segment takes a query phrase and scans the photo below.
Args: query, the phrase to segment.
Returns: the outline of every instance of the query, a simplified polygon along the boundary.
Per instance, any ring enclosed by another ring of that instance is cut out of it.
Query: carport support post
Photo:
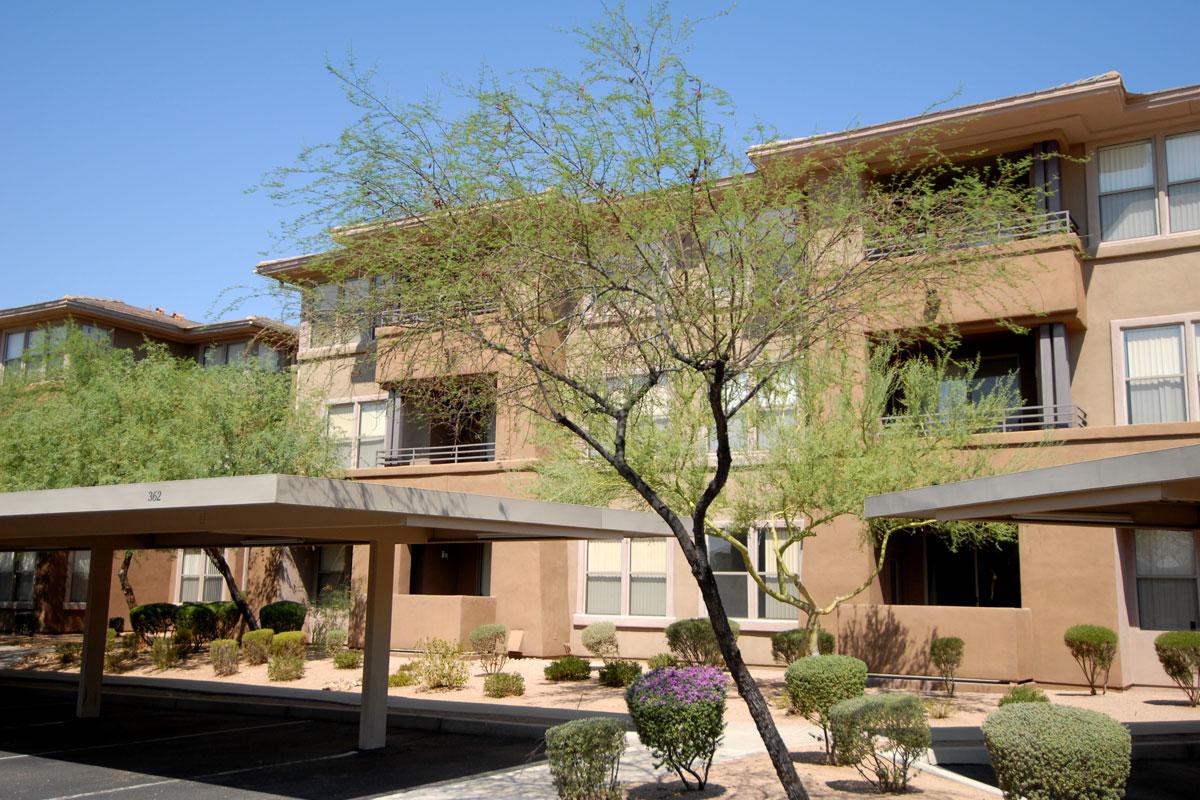
[[[369,560],[367,582],[367,600],[365,624],[365,652],[361,699],[359,742],[359,750],[381,749],[386,745],[388,710],[388,683],[395,552],[396,545],[389,542],[371,541],[369,547]]]
[[[90,557],[88,591],[84,625],[84,633],[77,701],[77,718],[97,717],[99,713],[106,641],[112,570],[113,550],[111,546],[93,546],[91,550]]]

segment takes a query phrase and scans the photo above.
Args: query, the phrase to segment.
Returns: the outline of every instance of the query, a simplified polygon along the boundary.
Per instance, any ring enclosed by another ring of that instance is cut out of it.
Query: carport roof
[[[576,539],[666,536],[669,530],[657,516],[640,512],[330,479],[271,474],[32,491],[0,494],[0,549],[90,547],[93,543],[126,548],[271,545],[348,541],[352,542],[433,543],[514,540]]]
[[[870,497],[864,503],[867,518],[892,517],[945,520],[979,520],[1128,527],[1200,529],[1200,445],[1187,446],[1038,469]]]

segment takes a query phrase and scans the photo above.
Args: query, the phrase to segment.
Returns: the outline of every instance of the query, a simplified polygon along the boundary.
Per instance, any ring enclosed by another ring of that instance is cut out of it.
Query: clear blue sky
[[[0,7],[0,278],[0,308],[76,294],[112,297],[206,320],[225,311],[218,297],[229,287],[257,285],[251,267],[265,255],[274,256],[272,235],[288,211],[246,192],[268,169],[290,162],[300,147],[332,140],[354,115],[323,65],[353,50],[360,64],[375,64],[393,95],[416,99],[443,86],[447,79],[471,78],[483,63],[501,73],[527,66],[575,63],[576,45],[562,30],[594,17],[600,4],[585,0],[510,2],[316,2],[269,0],[250,2],[65,2],[9,0]],[[1200,82],[1200,59],[1196,54],[1200,4],[1194,0],[1164,0],[1151,4],[1117,3],[982,2],[743,0],[730,15],[700,28],[689,64],[701,75],[732,93],[746,126],[757,117],[789,137],[909,116],[960,90],[956,105],[1057,85],[1114,69],[1122,72],[1131,91],[1146,91]],[[727,4],[701,0],[675,3],[675,12],[708,13]],[[262,297],[244,304],[234,313],[276,313],[272,301]]]

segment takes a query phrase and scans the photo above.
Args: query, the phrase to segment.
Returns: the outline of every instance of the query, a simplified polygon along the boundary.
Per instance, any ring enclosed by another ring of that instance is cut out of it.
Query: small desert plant
[[[556,682],[561,681],[587,680],[590,676],[591,669],[589,663],[584,659],[571,655],[567,655],[554,660],[544,668],[544,675],[547,680]]]
[[[1013,685],[998,701],[999,707],[1019,703],[1049,703],[1049,699],[1045,692],[1033,685]]]
[[[650,670],[666,667],[677,667],[679,664],[678,660],[671,653],[659,653],[648,659],[647,664]]]
[[[948,696],[954,697],[956,673],[961,664],[965,646],[963,640],[957,637],[941,637],[932,639],[930,650],[930,658],[942,680]]]
[[[791,708],[822,728],[825,740],[827,756],[832,758],[834,751],[829,732],[829,712],[834,705],[841,701],[864,695],[867,678],[867,667],[863,661],[855,657],[843,655],[824,655],[798,659],[785,670],[785,686]]]
[[[897,693],[865,696],[839,701],[829,711],[830,727],[839,764],[855,766],[862,776],[876,785],[881,792],[902,792],[906,790],[912,763],[924,756],[931,742],[931,733],[921,700],[912,694]]]
[[[436,638],[432,638],[420,644],[422,651],[416,662],[415,670],[426,689],[444,689],[457,690],[466,686],[469,678],[469,671],[464,658],[463,648],[458,643]]]
[[[268,680],[273,681],[287,681],[298,680],[304,676],[305,668],[305,662],[303,657],[287,654],[277,654],[270,657],[268,664]]]
[[[681,668],[660,668],[640,677],[633,682],[626,691],[627,706],[641,742],[649,749],[656,760],[655,768],[666,765],[678,775],[686,788],[692,788],[688,776],[694,781],[698,790],[705,787],[713,756],[723,737],[725,704],[726,676],[717,668],[705,665]]]
[[[307,640],[305,634],[301,631],[289,631],[275,634],[271,642],[271,656],[286,655],[304,659],[307,654]]]
[[[389,687],[394,688],[405,687],[415,685],[420,681],[415,671],[410,669],[398,669],[397,671],[389,675],[388,682]]]
[[[58,643],[55,647],[55,652],[60,664],[65,665],[70,665],[79,661],[82,650],[82,645],[77,642]]]
[[[625,733],[621,725],[614,719],[602,717],[576,720],[547,729],[545,736],[547,758],[558,797],[562,800],[617,800],[621,795],[618,783],[618,775],[620,759],[625,749]]]
[[[593,655],[600,659],[606,664],[619,658],[619,648],[616,628],[613,622],[598,622],[587,626],[581,633],[581,640],[584,647]]]
[[[307,614],[307,610],[304,604],[292,601],[277,601],[261,607],[259,619],[262,625],[279,633],[301,631]]]
[[[321,648],[326,656],[332,657],[345,648],[348,640],[348,635],[347,631],[340,629],[333,629],[325,632],[321,645]]]
[[[665,633],[668,646],[671,651],[681,662],[695,665],[724,666],[724,661],[711,622],[708,618],[691,618],[677,621],[667,626]],[[729,622],[735,639],[739,633],[739,626],[734,621]]]
[[[212,609],[205,604],[195,603],[184,603],[177,608],[175,619],[175,636],[178,646],[192,650],[197,650],[216,636],[217,626],[217,619]]]
[[[132,631],[141,636],[149,644],[152,637],[165,635],[174,631],[176,613],[179,607],[170,603],[152,603],[133,607],[129,613],[130,622]]]
[[[216,601],[205,604],[213,612],[215,623],[215,638],[226,639],[233,639],[241,620],[241,614],[236,603],[232,601]]]
[[[992,713],[982,725],[985,743],[1001,789],[1006,798],[1024,798],[1028,800],[1061,800],[1065,798],[1085,798],[1089,800],[1118,800],[1123,797],[1130,769],[1131,739],[1129,731],[1113,718],[1095,711],[1045,703],[1035,702],[1010,704]]]
[[[484,694],[490,697],[499,698],[510,696],[519,696],[524,695],[525,687],[523,676],[517,673],[508,673],[501,672],[488,675],[484,682]]]
[[[607,663],[598,671],[598,680],[603,685],[618,688],[623,688],[631,684],[642,672],[641,664],[627,660],[615,660]]]
[[[1200,705],[1200,631],[1174,631],[1160,634],[1155,640],[1155,651],[1166,673],[1184,692],[1191,706]]]
[[[927,716],[934,719],[946,719],[953,713],[954,707],[953,701],[948,698],[925,698],[924,705]]]
[[[225,676],[234,674],[238,672],[239,658],[239,649],[236,641],[229,639],[216,639],[209,643],[210,660],[215,674],[219,676]]]
[[[320,651],[331,657],[338,648],[330,648],[326,638],[336,631],[343,630],[348,624],[353,607],[353,599],[348,588],[326,588],[321,590],[316,601],[310,602],[307,607],[311,643]]]
[[[362,651],[350,649],[337,651],[333,657],[334,666],[338,669],[356,669],[361,668],[363,660],[363,655]]]
[[[242,637],[242,646],[243,656],[247,664],[258,665],[267,663],[271,653],[272,643],[274,636],[274,631],[268,627],[246,632]]]
[[[160,670],[165,670],[175,666],[179,661],[178,649],[173,636],[168,635],[156,637],[151,642],[150,655],[153,665]]]
[[[496,622],[479,626],[473,630],[469,635],[473,650],[479,657],[482,668],[487,675],[498,673],[502,670],[507,660],[507,627]]]
[[[1077,625],[1068,629],[1064,635],[1064,641],[1074,659],[1081,668],[1092,695],[1096,694],[1098,678],[1106,691],[1110,669],[1117,650],[1118,638],[1116,633],[1107,627],[1095,625]]]
[[[777,662],[785,665],[810,654],[806,633],[803,629],[793,629],[777,632],[771,636],[772,656]],[[835,646],[835,638],[833,634],[819,628],[816,633],[818,645],[818,653],[822,655],[832,654]]]

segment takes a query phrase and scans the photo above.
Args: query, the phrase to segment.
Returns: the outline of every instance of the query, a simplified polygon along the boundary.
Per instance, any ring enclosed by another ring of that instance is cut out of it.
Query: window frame
[[[178,548],[176,552],[176,565],[174,569],[174,586],[173,595],[177,604],[181,604],[185,602],[195,602],[200,603],[226,601],[230,600],[228,585],[218,571],[217,575],[221,577],[220,584],[220,596],[218,601],[207,601],[203,599],[204,590],[203,581],[206,577],[211,577],[204,571],[198,576],[201,581],[197,600],[187,601],[182,598],[182,590],[184,562],[185,553],[189,550],[198,550],[203,558],[206,565],[211,565],[211,561],[201,548]],[[223,548],[222,551],[227,562],[229,558],[229,548]]]
[[[1166,146],[1166,139],[1200,132],[1194,122],[1137,136],[1127,136],[1090,142],[1086,148],[1087,162],[1085,171],[1088,188],[1088,228],[1090,241],[1097,255],[1103,255],[1099,249],[1115,248],[1141,242],[1166,240],[1183,237],[1200,236],[1200,228],[1173,232],[1170,227]],[[1098,152],[1103,149],[1139,143],[1147,142],[1151,143],[1154,178],[1153,188],[1155,196],[1156,232],[1150,235],[1112,240],[1103,240],[1103,230],[1100,212],[1099,169]],[[1175,181],[1179,183],[1192,181]]]
[[[1196,338],[1200,333],[1200,311],[1188,313],[1116,320],[1111,321],[1111,354],[1113,367],[1114,423],[1119,426],[1154,424],[1185,424],[1200,421],[1200,365],[1197,360],[1200,356]],[[1183,330],[1184,383],[1186,402],[1186,418],[1179,422],[1149,423],[1130,423],[1127,396],[1128,371],[1125,354],[1125,331],[1136,329],[1172,326],[1180,326]]]
[[[28,600],[0,598],[0,609],[23,610],[29,610],[35,607],[34,599],[36,595],[37,581],[38,560],[40,551],[32,550],[4,550],[14,554],[13,585],[14,594],[18,585],[16,576],[20,573],[15,569],[17,557],[27,552],[33,554],[33,564],[31,572],[32,578],[30,596]]]
[[[353,435],[350,440],[352,457],[352,466],[343,466],[342,469],[371,469],[376,468],[376,464],[362,466],[357,464],[361,427],[361,405],[365,403],[378,402],[383,402],[386,416],[389,399],[389,393],[378,393],[371,395],[333,399],[325,402],[325,416],[326,432],[329,432],[330,411],[334,406],[353,405],[354,409],[352,425]],[[388,437],[389,425],[385,417],[385,428],[383,449],[387,451],[389,444]]]
[[[240,359],[247,364],[256,363],[265,371],[276,372],[283,371],[285,367],[284,358],[284,352],[259,339],[248,340],[227,340],[210,342],[201,346],[199,361],[202,367],[230,366],[229,347],[236,345],[243,345],[245,349]],[[262,359],[265,352],[273,353],[275,357],[275,364],[271,367],[263,366]],[[219,353],[219,359],[209,361],[211,352]]]
[[[1163,580],[1190,581],[1196,594],[1197,609],[1200,609],[1200,532],[1187,530],[1181,531],[1191,534],[1193,543],[1192,574],[1175,576],[1153,575],[1143,575],[1138,571],[1137,548],[1137,537],[1139,532],[1154,532],[1167,529],[1130,529],[1131,535],[1129,553],[1133,573],[1132,592],[1134,603],[1134,619],[1139,630],[1155,632],[1174,630],[1169,628],[1150,628],[1142,625],[1141,580]],[[1200,630],[1200,620],[1196,621]]]
[[[616,614],[591,614],[586,612],[587,592],[587,557],[588,539],[577,543],[577,581],[576,612],[573,616],[573,625],[582,626],[601,621],[613,622],[619,627],[660,629],[676,620],[673,597],[675,550],[671,546],[674,541],[671,537],[663,537],[666,549],[665,594],[664,615],[660,616],[630,614],[631,537],[621,538],[621,571],[620,612]]]
[[[796,609],[794,618],[776,618],[759,616],[759,595],[761,590],[748,572],[734,572],[713,570],[714,575],[725,574],[745,575],[747,586],[747,608],[752,616],[745,617],[729,616],[730,619],[736,621],[742,631],[767,631],[771,632],[794,629],[799,623],[799,609]],[[747,546],[751,553],[760,553],[760,540],[765,530],[770,527],[770,523],[754,525],[748,533]],[[801,539],[791,546],[799,553],[796,572],[803,576],[804,558],[804,540]],[[697,596],[701,613],[706,613],[702,596],[697,588]],[[764,566],[760,566],[759,573],[765,578]],[[777,530],[783,526],[776,525]]]
[[[78,554],[86,554],[89,559],[89,581],[90,579],[90,559],[93,552],[89,549],[73,550],[67,552],[67,565],[63,605],[66,610],[76,610],[87,609],[87,599],[75,601],[71,600],[71,596],[75,581],[75,569],[74,560]]]

